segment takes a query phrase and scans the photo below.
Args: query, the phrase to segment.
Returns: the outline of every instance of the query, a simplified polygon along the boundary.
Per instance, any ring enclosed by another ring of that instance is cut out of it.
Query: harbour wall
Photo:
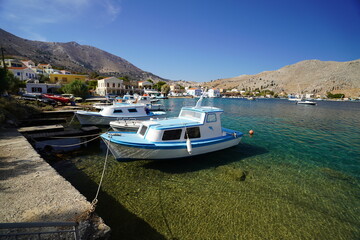
[[[109,235],[110,229],[102,220],[101,218],[93,214],[88,214],[92,206],[83,195],[61,176],[40,156],[26,139],[15,129],[0,129],[0,222],[5,223],[32,222],[78,222],[79,226],[81,239],[90,239],[105,238]]]

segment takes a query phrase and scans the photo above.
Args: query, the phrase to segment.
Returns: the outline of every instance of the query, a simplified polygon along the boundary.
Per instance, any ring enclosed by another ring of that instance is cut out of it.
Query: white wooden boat
[[[139,119],[144,120],[150,119],[150,118],[166,114],[166,112],[150,112],[144,104],[115,104],[110,106],[106,106],[101,109],[100,112],[82,111],[78,111],[75,113],[79,121],[83,125],[109,125],[110,121],[133,118],[139,120]]]
[[[201,97],[195,107],[183,107],[178,117],[166,119],[143,121],[137,132],[110,132],[100,135],[108,146],[115,158],[119,160],[154,159],[168,159],[188,157],[220,150],[237,145],[240,141],[243,135],[241,132],[224,128],[221,125],[221,121],[220,116],[224,111],[218,108],[201,106]]]

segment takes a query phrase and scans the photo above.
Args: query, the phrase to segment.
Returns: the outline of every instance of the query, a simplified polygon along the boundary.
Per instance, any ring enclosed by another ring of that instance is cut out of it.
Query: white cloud
[[[121,0],[25,0],[0,0],[0,28],[2,24],[21,30],[22,29],[27,29],[27,32],[36,32],[36,30],[40,28],[47,27],[62,28],[67,23],[79,23],[97,25],[101,22],[100,26],[103,26],[116,20],[120,12],[121,8],[120,6]],[[36,33],[32,34],[36,37]]]

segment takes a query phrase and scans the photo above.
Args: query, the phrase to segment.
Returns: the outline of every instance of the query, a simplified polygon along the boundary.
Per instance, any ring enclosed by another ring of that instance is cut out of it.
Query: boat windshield
[[[182,110],[180,116],[180,117],[189,118],[193,118],[199,120],[201,119],[201,115],[203,115],[199,112],[188,110]]]

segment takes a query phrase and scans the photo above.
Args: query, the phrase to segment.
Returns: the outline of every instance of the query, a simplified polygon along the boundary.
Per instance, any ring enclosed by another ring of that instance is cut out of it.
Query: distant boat
[[[78,111],[75,113],[79,121],[83,125],[108,125],[112,121],[131,118],[136,119],[146,120],[152,117],[155,117],[166,114],[166,112],[150,112],[144,104],[115,104],[110,106],[104,106],[99,112],[83,111]]]
[[[195,107],[183,107],[178,117],[167,119],[143,121],[137,132],[110,132],[102,134],[101,136],[117,160],[154,159],[171,159],[188,157],[220,150],[228,148],[237,145],[240,141],[243,135],[241,132],[224,128],[221,125],[220,116],[224,110],[218,108],[212,107],[201,106],[201,97]]]
[[[296,104],[313,105],[316,105],[317,103],[312,101],[304,100],[300,100],[302,101],[297,101]]]

